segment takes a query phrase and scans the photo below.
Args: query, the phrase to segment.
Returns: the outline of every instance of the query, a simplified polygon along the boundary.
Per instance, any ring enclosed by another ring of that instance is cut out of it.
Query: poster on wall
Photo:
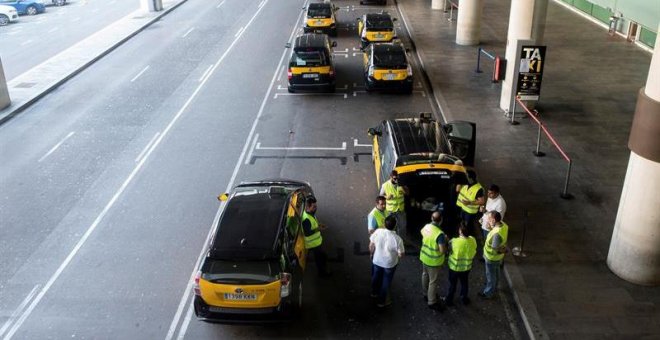
[[[518,74],[518,80],[515,94],[523,100],[534,101],[539,101],[543,73],[546,50],[546,46],[527,46],[523,45],[521,50]]]

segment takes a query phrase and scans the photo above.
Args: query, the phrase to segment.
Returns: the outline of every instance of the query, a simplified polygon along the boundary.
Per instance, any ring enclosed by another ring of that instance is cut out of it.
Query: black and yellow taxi
[[[457,208],[455,204],[457,196],[455,189],[456,184],[465,184],[467,168],[473,166],[475,153],[476,123],[459,121],[443,124],[432,118],[431,113],[422,113],[419,117],[411,118],[385,120],[375,127],[369,129],[368,134],[372,137],[373,147],[372,155],[378,189],[388,179],[392,170],[397,170],[400,184],[408,187],[409,194],[405,199],[405,209],[407,216],[408,232],[414,231],[414,227],[420,228],[428,222],[432,213],[438,211],[442,213],[446,225],[456,225]]]
[[[302,307],[303,275],[306,264],[306,252],[301,218],[306,197],[314,195],[308,183],[290,180],[264,180],[241,183],[231,193],[220,195],[219,199],[225,201],[225,205],[204,259],[194,279],[194,308],[196,316],[203,321],[228,322],[254,322],[288,320]]]
[[[388,13],[382,12],[384,13],[368,13],[357,19],[358,35],[360,36],[361,46],[363,49],[371,43],[390,42],[397,38],[396,31],[394,27],[394,22],[397,18],[392,18]]]
[[[318,3],[310,3],[307,7],[305,19],[305,23],[303,29],[305,33],[324,33],[333,36],[337,36],[337,22],[335,13],[338,9],[329,1],[326,1]]]
[[[336,46],[336,42],[331,42],[326,34],[306,33],[296,37],[289,62],[287,75],[288,77],[288,92],[294,92],[301,90],[317,90],[329,92],[334,92],[336,87],[335,70],[332,48]]]
[[[365,87],[367,91],[378,90],[390,90],[399,91],[405,93],[412,93],[413,87],[413,76],[412,67],[408,59],[406,50],[402,44],[397,41],[392,43],[377,43],[371,44],[364,50],[363,57]]]

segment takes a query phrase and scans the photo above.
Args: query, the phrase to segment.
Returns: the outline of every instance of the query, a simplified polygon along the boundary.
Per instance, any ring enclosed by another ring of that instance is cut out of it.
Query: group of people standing
[[[477,240],[474,236],[478,221],[482,230],[479,236],[482,244],[482,254],[485,267],[486,281],[484,287],[477,295],[489,300],[496,294],[500,268],[507,248],[508,226],[503,220],[506,209],[506,204],[497,185],[491,185],[486,192],[478,181],[475,171],[467,170],[467,184],[457,185],[456,190],[458,195],[456,205],[460,210],[458,222],[457,235],[451,238],[444,230],[442,214],[437,211],[432,213],[430,222],[420,230],[422,239],[419,258],[422,264],[422,294],[429,308],[436,310],[443,310],[445,306],[453,306],[455,293],[459,282],[461,286],[459,294],[463,304],[469,304],[468,288],[469,274],[478,251]],[[404,206],[405,196],[409,194],[408,188],[399,185],[397,171],[393,170],[388,181],[383,183],[380,194],[376,199],[376,205],[368,215],[367,222],[370,239],[369,248],[372,260],[371,296],[377,299],[377,307],[384,307],[391,304],[389,293],[395,270],[405,252],[403,239],[395,231],[405,229],[406,220]],[[438,285],[441,270],[446,261],[448,269],[448,285],[446,294],[443,298],[438,296]]]

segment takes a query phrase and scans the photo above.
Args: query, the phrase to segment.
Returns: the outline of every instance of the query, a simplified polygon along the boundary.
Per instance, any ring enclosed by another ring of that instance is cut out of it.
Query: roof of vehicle
[[[403,119],[388,120],[391,130],[395,148],[398,155],[405,155],[419,153],[438,153],[450,154],[450,150],[446,140],[442,127],[433,120],[424,120],[417,118]]]
[[[327,8],[332,8],[332,4],[330,2],[326,2],[324,3],[311,3],[308,5],[308,9],[312,9]]]
[[[374,54],[378,55],[379,54],[388,54],[401,53],[405,55],[405,50],[402,44],[400,43],[378,43],[372,45]]]
[[[390,15],[386,13],[370,13],[365,15],[366,19],[365,25],[368,27],[393,27],[393,23],[392,19]]]
[[[327,43],[327,35],[323,34],[310,33],[306,33],[296,37],[294,45],[294,50],[300,48],[307,48],[311,47],[318,48],[325,48]]]

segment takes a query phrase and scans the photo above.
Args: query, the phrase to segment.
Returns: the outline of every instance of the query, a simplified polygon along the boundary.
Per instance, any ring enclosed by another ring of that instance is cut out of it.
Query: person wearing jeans
[[[393,216],[388,216],[385,220],[385,228],[378,228],[371,234],[369,248],[372,260],[371,296],[377,298],[377,307],[384,307],[391,304],[390,294],[389,293],[394,274],[400,258],[402,257],[405,251],[402,238],[395,233],[396,223],[396,218]]]
[[[489,225],[491,229],[488,234],[483,249],[483,256],[485,260],[486,278],[486,284],[483,290],[479,295],[484,298],[492,298],[496,294],[500,268],[506,251],[508,235],[508,225],[501,220],[501,214],[495,210],[488,213]]]

